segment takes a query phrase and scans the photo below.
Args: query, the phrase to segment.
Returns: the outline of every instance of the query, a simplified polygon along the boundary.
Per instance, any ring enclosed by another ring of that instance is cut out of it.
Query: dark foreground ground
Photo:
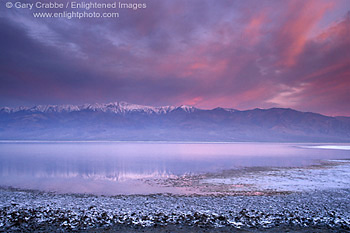
[[[137,232],[350,232],[350,189],[340,189],[276,195],[249,196],[245,195],[237,196],[208,196],[138,195],[106,197],[105,196],[58,194],[2,188],[0,192],[0,232]]]
[[[60,229],[62,228],[51,227],[33,230],[33,232],[98,232],[96,233],[103,232],[109,233],[116,232],[131,233],[135,232],[137,233],[141,232],[146,233],[182,233],[195,233],[199,232],[204,233],[224,233],[228,232],[247,233],[265,232],[270,233],[282,232],[299,233],[315,233],[350,232],[342,228],[336,228],[324,227],[320,226],[304,227],[286,226],[274,227],[267,229],[237,229],[233,227],[223,227],[219,228],[209,227],[184,226],[180,225],[166,225],[168,226],[148,227],[141,227],[119,226],[104,228],[84,230],[74,230],[68,231]],[[18,232],[16,231],[9,231],[12,232]]]

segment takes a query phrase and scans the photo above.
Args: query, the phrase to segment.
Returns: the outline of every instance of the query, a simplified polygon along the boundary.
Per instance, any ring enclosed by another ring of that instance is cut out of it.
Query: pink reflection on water
[[[126,194],[143,194],[163,192],[180,193],[186,193],[199,192],[190,188],[193,177],[199,178],[199,174],[211,173],[216,174],[228,170],[243,170],[250,167],[302,167],[317,163],[318,160],[348,158],[350,152],[343,150],[325,150],[321,145],[315,144],[241,143],[150,143],[104,142],[39,142],[30,143],[0,143],[0,186],[11,186],[19,188],[36,189],[47,191],[81,193],[88,193],[109,195]],[[233,189],[245,188],[243,184],[231,183]],[[165,184],[164,180],[171,180],[182,185],[176,185],[172,183]]]

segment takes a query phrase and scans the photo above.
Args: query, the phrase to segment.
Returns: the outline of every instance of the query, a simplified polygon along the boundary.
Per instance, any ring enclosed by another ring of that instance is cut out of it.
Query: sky
[[[147,4],[146,9],[118,9],[119,18],[91,18],[77,19],[55,18],[34,18],[32,13],[43,10],[7,9],[2,1],[0,9],[0,106],[32,106],[40,104],[69,104],[106,103],[118,101],[155,106],[172,105],[191,105],[199,108],[210,109],[218,106],[243,110],[247,109],[280,107],[319,113],[332,116],[350,116],[350,0],[267,0],[160,0],[128,1],[124,2],[138,2]],[[67,0],[57,0],[63,3]]]

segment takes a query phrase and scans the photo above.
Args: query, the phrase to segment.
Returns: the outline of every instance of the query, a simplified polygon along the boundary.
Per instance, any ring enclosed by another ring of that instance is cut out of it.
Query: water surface
[[[142,194],[170,192],[177,193],[200,192],[191,190],[191,184],[183,185],[166,182],[177,180],[182,183],[185,177],[198,183],[198,179],[206,180],[210,183],[223,184],[232,183],[232,178],[224,177],[213,179],[213,174],[219,174],[225,171],[247,171],[251,168],[282,169],[285,173],[275,176],[286,177],[285,171],[291,171],[295,173],[295,168],[308,168],[313,165],[320,164],[325,161],[350,159],[349,144],[294,144],[286,143],[282,144],[274,143],[163,143],[141,142],[0,142],[0,185],[24,189],[34,189],[66,193],[87,193],[113,195],[122,194]],[[241,176],[241,183],[255,183],[254,179],[247,181],[247,176]],[[237,176],[233,185],[237,185]],[[305,177],[307,173],[303,169]]]

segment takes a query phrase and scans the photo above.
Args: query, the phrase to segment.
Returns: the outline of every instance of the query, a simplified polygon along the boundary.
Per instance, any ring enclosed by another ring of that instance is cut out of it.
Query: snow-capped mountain
[[[107,112],[112,113],[122,114],[134,112],[140,112],[150,114],[165,114],[175,110],[180,109],[184,111],[189,113],[198,110],[198,109],[192,106],[185,105],[177,106],[179,107],[173,106],[164,106],[156,107],[143,105],[131,104],[124,102],[111,102],[113,103],[101,104],[97,104],[99,103],[94,104],[74,105],[39,105],[32,107],[24,107],[12,108],[6,107],[0,108],[0,112],[11,113],[20,112],[20,111],[48,113],[65,113],[83,111]]]
[[[0,108],[0,140],[108,140],[137,141],[241,141],[316,142],[350,142],[350,117],[331,117],[309,112],[302,112],[291,109],[278,108],[264,109],[257,109],[242,111],[218,107],[210,110],[206,110],[184,105],[180,106],[168,106],[156,107],[131,104],[124,102],[114,102],[106,104],[64,105],[42,105],[31,107],[7,108],[9,107]]]

